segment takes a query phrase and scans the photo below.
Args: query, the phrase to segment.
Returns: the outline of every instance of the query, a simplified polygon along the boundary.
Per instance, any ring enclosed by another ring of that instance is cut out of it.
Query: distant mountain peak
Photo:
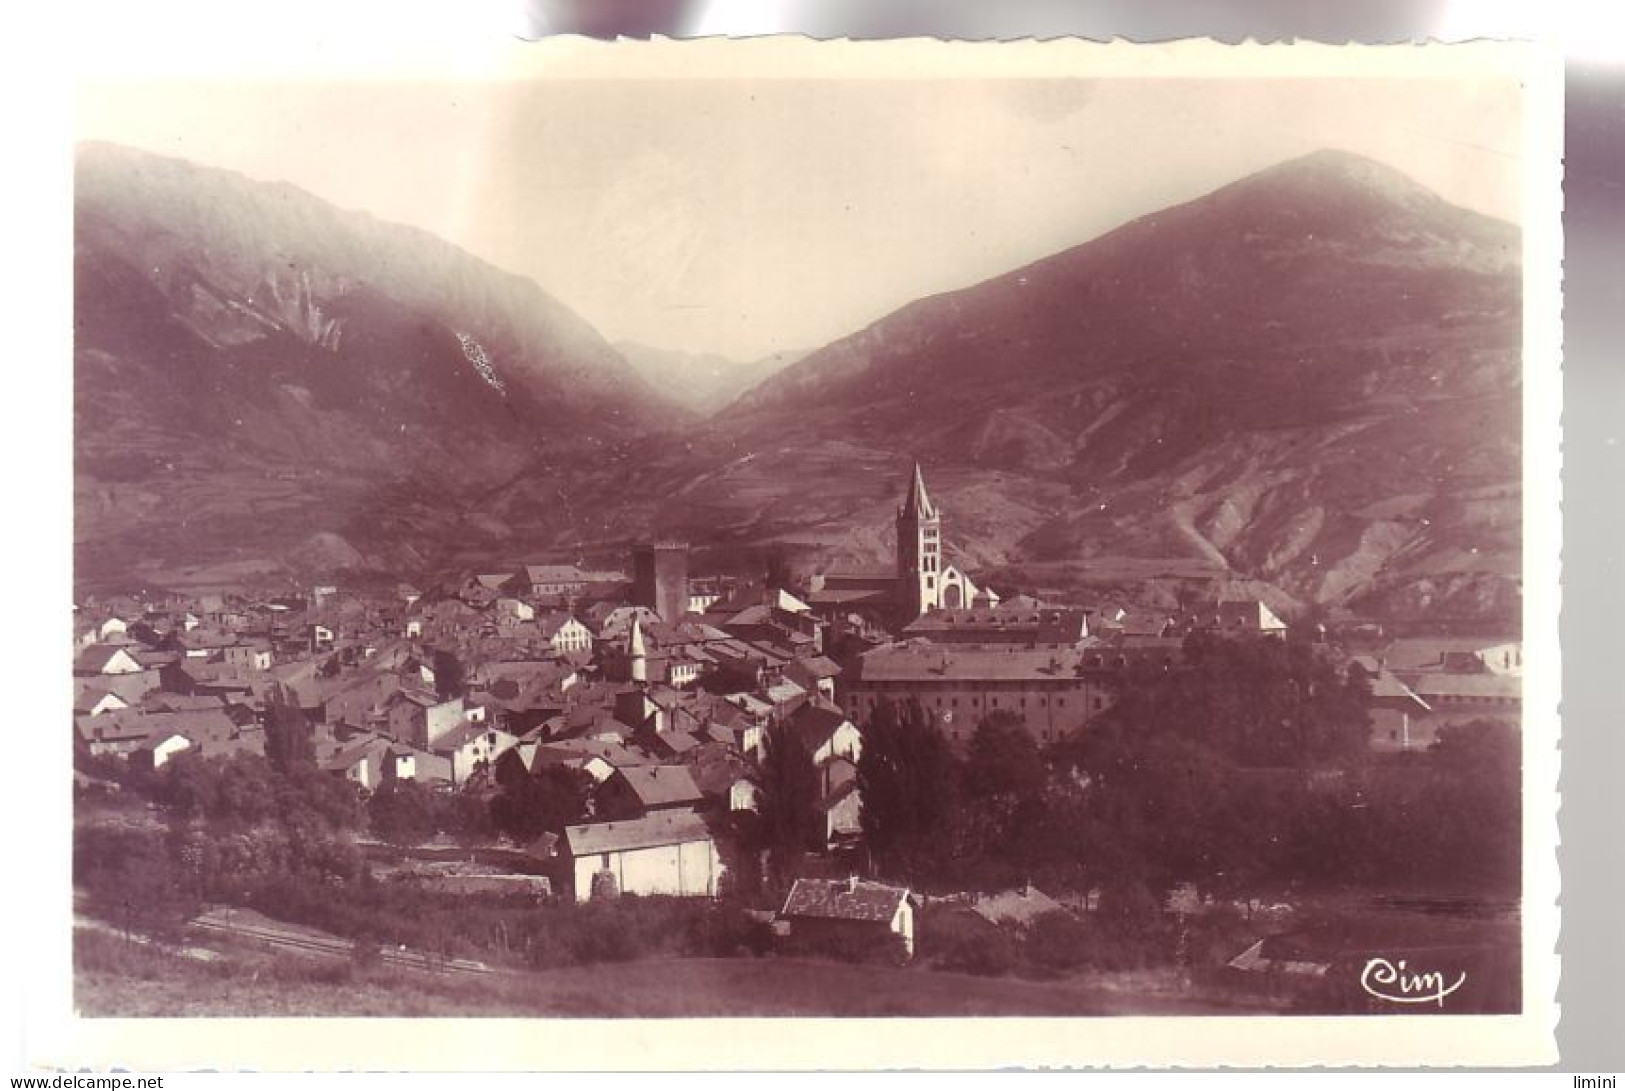
[[[1352,189],[1400,203],[1408,203],[1419,200],[1443,205],[1443,199],[1414,179],[1394,167],[1362,155],[1342,149],[1323,148],[1272,166],[1239,181],[1235,186],[1266,186],[1281,182],[1318,187]]]
[[[1396,169],[1354,153],[1328,148],[1276,164],[1188,202],[1142,216],[1098,238],[965,288],[922,299],[815,353],[746,396],[716,438],[723,451],[772,451],[779,461],[808,466],[914,454],[945,470],[934,492],[985,564],[1005,564],[1023,579],[1131,583],[1139,572],[1214,573],[1263,582],[1300,601],[1345,604],[1363,595],[1391,612],[1484,615],[1507,610],[1515,594],[1521,241],[1516,226],[1452,204]],[[795,503],[776,510],[786,537],[825,535],[860,484],[834,470],[797,477]],[[759,533],[774,494],[756,460],[736,470],[726,484],[740,498],[738,521]],[[875,523],[864,540],[882,545]]]
[[[632,438],[670,430],[672,411],[588,323],[527,278],[501,270],[429,232],[341,209],[293,185],[112,144],[84,143],[75,150],[75,466],[78,487],[106,502],[79,508],[80,570],[105,572],[164,555],[204,560],[254,546],[267,566],[298,555],[300,544],[316,532],[339,534],[366,558],[401,557],[446,541],[509,536],[512,523],[458,506],[518,478],[550,481],[579,472]],[[552,533],[557,503],[519,513],[528,534]]]

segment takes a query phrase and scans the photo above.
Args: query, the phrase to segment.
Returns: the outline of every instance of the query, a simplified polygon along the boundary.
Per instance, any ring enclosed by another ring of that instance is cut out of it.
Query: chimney
[[[847,881],[847,894],[855,894],[858,883],[858,877],[854,874],[849,874]]]

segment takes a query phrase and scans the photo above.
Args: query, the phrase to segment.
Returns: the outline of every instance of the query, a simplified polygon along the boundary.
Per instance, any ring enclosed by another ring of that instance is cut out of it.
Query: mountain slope
[[[272,569],[318,534],[334,534],[377,563],[410,564],[447,542],[505,538],[515,527],[480,519],[478,497],[525,473],[561,478],[663,422],[670,410],[590,326],[528,281],[502,272],[425,233],[336,209],[300,190],[126,149],[87,144],[78,153],[75,200],[75,344],[76,558],[82,576],[212,561],[249,562]]]
[[[666,490],[700,489],[707,523],[759,537],[814,541],[841,556],[883,556],[887,543],[885,494],[912,456],[924,460],[960,548],[1018,585],[1126,586],[1158,570],[1261,588],[1277,602],[1352,605],[1396,615],[1515,615],[1519,564],[1521,238],[1515,227],[1450,205],[1391,169],[1342,152],[1321,152],[1271,168],[1187,204],[1145,217],[1098,239],[979,285],[919,301],[785,369],[726,409],[698,448],[702,470]],[[847,472],[828,454],[839,446],[861,453]],[[849,537],[833,531],[846,516],[861,524]],[[749,520],[748,508],[781,515]]]
[[[650,387],[669,400],[700,414],[710,414],[805,356],[806,352],[779,352],[748,362],[740,362],[712,353],[693,353],[657,348],[630,342],[616,342],[614,347]]]

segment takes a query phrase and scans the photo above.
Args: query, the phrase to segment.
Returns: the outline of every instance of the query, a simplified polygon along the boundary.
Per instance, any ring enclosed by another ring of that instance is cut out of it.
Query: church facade
[[[992,590],[979,587],[965,572],[944,559],[942,513],[928,495],[920,466],[917,462],[896,516],[895,566],[888,568],[835,570],[814,578],[808,602],[823,614],[857,614],[894,630],[936,610],[998,606],[999,598]]]

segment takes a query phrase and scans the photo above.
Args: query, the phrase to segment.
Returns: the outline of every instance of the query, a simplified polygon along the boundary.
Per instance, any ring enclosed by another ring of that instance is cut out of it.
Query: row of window
[[[1014,679],[1010,680],[972,679],[964,681],[962,688],[973,688],[984,692],[1049,690],[1071,693],[1079,691],[1080,679],[1054,678],[1050,679]],[[861,684],[864,689],[879,692],[891,691],[907,694],[917,693],[923,688],[920,683],[909,681],[865,680]],[[935,688],[949,688],[939,683],[931,684]]]
[[[1505,706],[1518,705],[1521,701],[1520,697],[1462,695],[1435,695],[1423,694],[1425,700],[1432,704],[1491,704]]]
[[[1084,706],[1100,712],[1105,706],[1105,699],[1101,696],[1095,696],[1091,699],[1085,698]],[[1006,703],[1002,708],[1011,709],[1027,709],[1027,697],[1020,697]],[[869,708],[873,709],[879,706],[883,698],[870,694],[867,698]],[[1001,708],[1000,700],[996,695],[987,698],[987,708]],[[972,696],[967,699],[970,707],[982,708],[982,697]],[[1048,697],[1035,697],[1036,707],[1046,708],[1050,707]],[[956,696],[946,698],[948,708],[959,708],[959,698]],[[1058,695],[1054,700],[1054,707],[1066,707],[1066,698]],[[944,698],[939,696],[934,699],[933,707],[940,708],[944,707]],[[860,695],[856,699],[860,704],[865,698]]]
[[[1043,728],[1038,733],[1041,741],[1047,742],[1052,741],[1052,734],[1055,740],[1059,740],[1062,736],[1063,732],[1059,731],[1052,731],[1048,728]],[[961,731],[958,729],[952,729],[949,733],[950,741],[957,742],[961,740]]]

